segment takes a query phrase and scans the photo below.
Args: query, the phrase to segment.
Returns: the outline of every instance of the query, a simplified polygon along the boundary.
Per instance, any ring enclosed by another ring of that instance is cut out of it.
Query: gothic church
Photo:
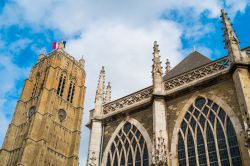
[[[237,166],[250,166],[250,160],[250,47],[242,49],[239,46],[239,42],[228,18],[226,13],[222,9],[221,16],[224,29],[225,47],[228,51],[228,55],[222,58],[212,61],[198,52],[194,51],[175,67],[171,71],[169,62],[167,61],[166,73],[164,77],[160,59],[160,53],[158,44],[154,41],[153,54],[152,79],[153,85],[145,88],[114,101],[110,101],[111,96],[111,88],[109,83],[106,89],[104,84],[105,74],[104,68],[101,70],[95,98],[95,108],[90,111],[90,119],[87,125],[90,130],[90,140],[89,144],[87,165],[92,166],[147,166],[151,165],[160,166],[172,165],[187,166],[185,165],[193,166],[197,165],[226,166],[232,165]]]
[[[225,47],[228,51],[228,55],[217,60],[212,61],[196,51],[190,54],[174,68],[170,70],[170,64],[167,60],[165,76],[163,74],[158,43],[154,42],[153,52],[152,81],[153,85],[111,102],[111,87],[109,83],[105,89],[105,73],[104,68],[101,69],[95,99],[95,108],[90,111],[90,119],[87,125],[90,130],[87,165],[92,166],[147,166],[151,165],[160,166],[210,165],[217,166],[239,165],[250,166],[250,52],[250,47],[240,49],[238,39],[231,25],[226,13],[222,9],[221,14],[224,29]],[[46,56],[41,54],[38,61],[32,69],[28,78],[25,82],[20,98],[17,103],[14,115],[5,137],[4,143],[0,152],[0,166],[74,166],[79,165],[79,149],[85,90],[85,80],[84,59],[77,61],[63,50],[63,43],[59,43],[59,48]]]

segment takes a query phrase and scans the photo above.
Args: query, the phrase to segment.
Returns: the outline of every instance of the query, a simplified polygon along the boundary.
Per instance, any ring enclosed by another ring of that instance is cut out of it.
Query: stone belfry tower
[[[72,166],[79,165],[79,152],[82,118],[84,109],[83,108],[85,93],[85,82],[84,59],[77,61],[63,50],[63,44],[59,43],[59,48],[46,56],[41,54],[38,61],[32,69],[28,78],[25,82],[20,98],[17,103],[15,113],[7,131],[6,135],[0,154],[0,166],[59,166],[68,165]]]

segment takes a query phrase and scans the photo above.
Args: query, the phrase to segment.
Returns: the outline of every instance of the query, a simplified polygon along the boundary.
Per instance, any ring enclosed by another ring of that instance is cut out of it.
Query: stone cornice
[[[164,85],[166,92],[165,96],[166,95],[187,87],[194,85],[205,79],[207,79],[215,77],[221,74],[221,73],[225,73],[229,71],[230,66],[230,62],[228,56],[222,58],[202,66],[189,71],[177,76],[170,79],[164,81]],[[103,106],[103,114],[104,112],[103,118],[105,118],[121,112],[143,104],[145,104],[151,101],[152,96],[153,88],[152,86],[146,88],[126,96],[116,100],[108,103]]]
[[[78,155],[73,155],[67,156],[64,154],[63,154],[51,147],[47,147],[48,151],[53,152],[53,153],[66,159],[74,158],[78,159]]]

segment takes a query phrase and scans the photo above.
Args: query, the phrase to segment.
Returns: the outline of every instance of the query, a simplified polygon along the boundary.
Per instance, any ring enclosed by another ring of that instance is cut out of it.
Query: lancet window
[[[35,97],[37,93],[39,81],[40,73],[37,73],[35,80],[35,81],[32,93],[32,97]]]
[[[132,124],[128,122],[126,122],[124,126],[120,130],[114,140],[108,153],[107,166],[131,166],[135,165],[136,166],[148,166],[149,164],[149,159],[148,150],[145,139],[141,133],[137,128],[137,127]]]
[[[239,166],[242,165],[239,148],[236,135],[234,128],[230,119],[224,110],[217,104],[211,100],[203,97],[198,97],[195,101],[189,108],[185,115],[180,127],[178,134],[178,161],[180,166],[191,165],[210,165],[215,166],[220,165],[224,166],[235,165]]]
[[[62,97],[63,93],[66,80],[66,74],[64,73],[62,73],[60,77],[58,86],[57,93],[60,97],[61,95]]]
[[[67,102],[68,100],[71,104],[73,101],[74,94],[75,90],[75,80],[71,80],[70,83],[68,94],[67,99]]]

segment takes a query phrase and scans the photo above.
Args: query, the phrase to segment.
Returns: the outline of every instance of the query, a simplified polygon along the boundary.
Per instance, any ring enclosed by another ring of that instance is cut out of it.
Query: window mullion
[[[185,153],[186,155],[185,154],[186,158],[186,165],[189,166],[189,162],[188,153],[187,138],[187,131],[184,137],[183,136],[184,140],[185,148]],[[190,127],[190,128],[192,127],[188,125],[190,124],[188,122],[187,124],[187,128],[189,128]]]
[[[207,127],[207,123],[208,125],[207,120],[207,116],[206,118],[204,130],[203,137],[204,135],[203,139],[204,138],[205,149],[207,161],[207,165],[211,165],[209,164],[210,162],[208,150],[207,135],[206,137]],[[203,130],[202,131],[203,133]]]
[[[228,156],[230,164],[231,165],[233,165],[232,159],[231,155],[230,148],[228,141],[228,136],[226,130],[226,125],[225,126],[224,123],[225,124],[228,124],[227,123],[228,119],[226,115],[225,122],[223,123],[221,122],[221,124],[223,124],[222,127],[223,126],[223,131],[225,136],[225,140],[227,147]]]
[[[194,141],[193,139],[194,143],[195,149],[196,159],[196,165],[199,165],[199,156],[197,142],[197,127],[198,125],[196,120],[196,124],[194,134],[193,132],[194,136],[193,135]],[[194,118],[196,119],[195,116]]]
[[[218,122],[217,118],[216,118],[214,126],[215,126],[215,129],[214,127],[212,131],[214,136],[215,141],[217,156],[218,161],[218,165],[221,166],[221,165],[220,150],[218,145],[217,130],[217,122]]]

